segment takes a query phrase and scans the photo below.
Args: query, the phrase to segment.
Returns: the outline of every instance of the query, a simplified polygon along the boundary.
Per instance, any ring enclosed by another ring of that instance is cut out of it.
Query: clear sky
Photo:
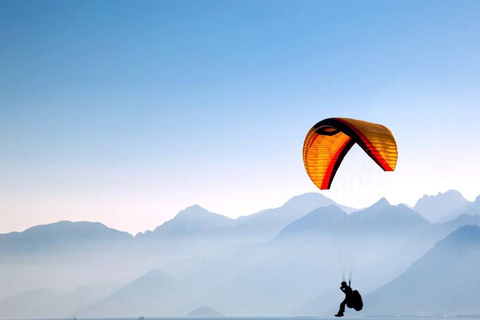
[[[276,1],[2,1],[0,10],[0,232],[19,231],[33,225],[65,220],[99,221],[111,227],[134,233],[154,228],[186,207],[197,203],[210,211],[234,217],[281,205],[294,195],[317,191],[304,171],[301,152],[305,135],[313,124],[327,117],[343,116],[385,124],[395,135],[399,150],[398,168],[383,191],[389,202],[414,204],[419,197],[457,188],[471,202],[480,194],[480,1]],[[369,205],[360,201],[350,205]]]

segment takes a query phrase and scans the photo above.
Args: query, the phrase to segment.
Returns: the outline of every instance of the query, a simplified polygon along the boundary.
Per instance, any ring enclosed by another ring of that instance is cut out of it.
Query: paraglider
[[[304,142],[303,151],[303,157],[304,165],[308,175],[314,184],[321,190],[326,190],[330,189],[342,162],[352,147],[356,144],[384,171],[394,171],[397,163],[398,153],[395,138],[389,129],[383,125],[349,118],[328,118],[317,123],[308,132]],[[343,279],[340,290],[345,293],[345,300],[341,303],[339,311],[335,316],[340,317],[344,314],[345,306],[360,311],[363,307],[361,295],[357,290],[352,290],[351,283],[354,264],[351,256],[356,250],[349,247],[350,243],[340,246],[335,251],[343,251],[337,255],[339,260],[350,260],[340,262]],[[333,220],[332,233],[338,245],[339,235],[342,231],[346,242],[353,242],[351,233],[353,229],[358,231],[361,227],[354,228],[349,225],[354,219],[346,218],[338,227]],[[349,271],[349,285],[345,281],[345,274],[344,265],[350,262]]]
[[[351,148],[356,143],[385,171],[394,171],[395,169],[398,155],[396,143],[393,135],[388,128],[382,125],[354,119],[344,118],[328,118],[319,122],[310,129],[305,139],[303,150],[303,158],[306,171],[313,183],[321,190],[329,189],[337,171],[344,158]]]

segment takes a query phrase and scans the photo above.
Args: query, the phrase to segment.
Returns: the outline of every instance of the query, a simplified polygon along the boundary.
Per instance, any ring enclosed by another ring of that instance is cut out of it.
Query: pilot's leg
[[[340,305],[339,312],[335,316],[339,317],[343,316],[345,311],[345,307],[347,303],[347,302],[346,298]]]

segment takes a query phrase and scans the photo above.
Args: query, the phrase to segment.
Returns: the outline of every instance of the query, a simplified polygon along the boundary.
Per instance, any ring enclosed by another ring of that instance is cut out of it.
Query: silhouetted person
[[[345,306],[350,307],[348,308],[353,308],[357,311],[358,311],[362,310],[363,306],[363,302],[361,296],[357,290],[352,290],[349,282],[349,286],[345,281],[343,281],[340,288],[345,294],[345,298],[340,305],[340,307],[338,313],[334,316],[338,317],[342,317],[344,314],[345,310]]]

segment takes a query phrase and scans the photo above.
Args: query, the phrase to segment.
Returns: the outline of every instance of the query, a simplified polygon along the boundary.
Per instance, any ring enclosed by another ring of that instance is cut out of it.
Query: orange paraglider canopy
[[[313,183],[320,189],[329,189],[336,173],[342,161],[353,145],[356,143],[385,171],[394,171],[396,166],[398,156],[396,142],[390,130],[386,127],[382,125],[354,119],[344,118],[328,118],[319,122],[310,129],[305,139],[303,150],[303,159],[306,170]]]

